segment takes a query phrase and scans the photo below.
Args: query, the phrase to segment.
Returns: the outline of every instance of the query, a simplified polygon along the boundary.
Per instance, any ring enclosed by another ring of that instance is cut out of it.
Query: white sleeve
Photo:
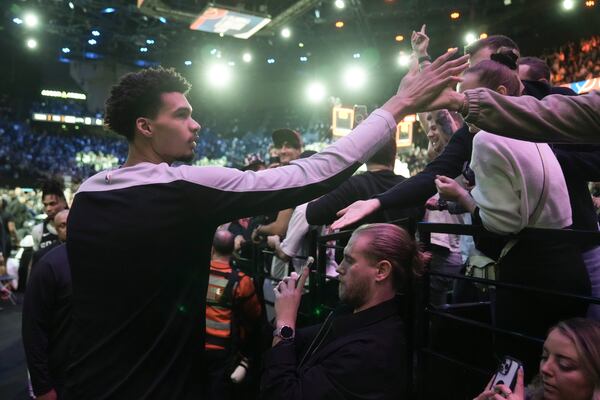
[[[307,203],[305,203],[296,207],[292,215],[284,241],[280,244],[281,251],[291,258],[295,257],[300,253],[304,239],[309,230],[309,225],[306,219],[306,213]]]
[[[473,140],[473,149],[471,167],[475,174],[477,184],[471,193],[479,209],[479,214],[485,228],[490,231],[500,234],[516,233],[523,229],[528,223],[528,215],[522,215],[521,205],[522,201],[520,191],[514,184],[518,174],[510,160],[510,155],[504,147],[495,142],[484,140],[484,135],[480,131]]]

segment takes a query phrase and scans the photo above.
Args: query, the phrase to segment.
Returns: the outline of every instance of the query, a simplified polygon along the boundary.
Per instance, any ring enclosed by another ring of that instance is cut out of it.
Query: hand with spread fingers
[[[380,201],[377,199],[370,199],[368,200],[360,200],[353,203],[349,206],[337,212],[338,219],[332,223],[331,228],[334,229],[341,229],[357,222],[379,209],[381,205]]]
[[[397,93],[381,107],[400,119],[405,115],[427,110],[445,108],[441,107],[432,108],[432,102],[440,97],[444,90],[453,87],[462,80],[459,76],[462,72],[468,68],[468,55],[463,56],[453,60],[450,59],[456,54],[457,49],[452,49],[438,58],[419,72],[417,63],[413,63],[411,68],[400,83]]]
[[[522,368],[519,368],[517,376],[517,380],[514,392],[506,385],[497,385],[490,389],[487,389],[475,398],[474,400],[525,400],[524,377],[524,373]],[[490,382],[486,387],[490,385],[491,381]]]

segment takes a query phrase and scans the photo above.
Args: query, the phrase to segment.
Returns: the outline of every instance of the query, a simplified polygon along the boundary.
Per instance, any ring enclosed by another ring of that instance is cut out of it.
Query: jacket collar
[[[353,313],[348,307],[338,311],[336,309],[336,314],[339,313],[333,321],[331,331],[331,338],[334,338],[362,328],[399,314],[399,306],[398,299],[392,299],[357,313]]]

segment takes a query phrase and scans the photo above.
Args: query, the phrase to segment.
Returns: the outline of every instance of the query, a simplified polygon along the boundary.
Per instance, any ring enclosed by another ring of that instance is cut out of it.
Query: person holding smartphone
[[[398,313],[399,307],[395,294],[402,290],[405,282],[423,269],[428,255],[419,251],[416,243],[404,229],[390,224],[372,224],[359,227],[353,234],[344,250],[344,259],[337,269],[339,276],[339,297],[344,306],[331,313],[322,325],[296,330],[296,317],[309,268],[305,268],[300,277],[295,273],[281,281],[275,289],[276,328],[274,332],[273,347],[267,354],[261,388],[262,399],[309,399],[313,400],[324,399],[330,400],[354,398],[397,399],[405,387],[406,369],[404,327]]]
[[[600,321],[579,318],[563,321],[551,328],[545,341],[539,369],[539,374],[526,389],[524,385],[524,370],[520,368],[513,382],[490,386],[495,380],[496,374],[492,379],[484,391],[473,400],[596,400],[600,399]]]

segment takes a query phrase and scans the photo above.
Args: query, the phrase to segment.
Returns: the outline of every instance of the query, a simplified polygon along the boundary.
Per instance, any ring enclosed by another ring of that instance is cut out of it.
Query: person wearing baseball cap
[[[279,149],[279,159],[281,165],[287,165],[292,161],[298,159],[303,150],[303,142],[300,133],[288,128],[280,128],[272,132],[272,139],[275,147]]]

